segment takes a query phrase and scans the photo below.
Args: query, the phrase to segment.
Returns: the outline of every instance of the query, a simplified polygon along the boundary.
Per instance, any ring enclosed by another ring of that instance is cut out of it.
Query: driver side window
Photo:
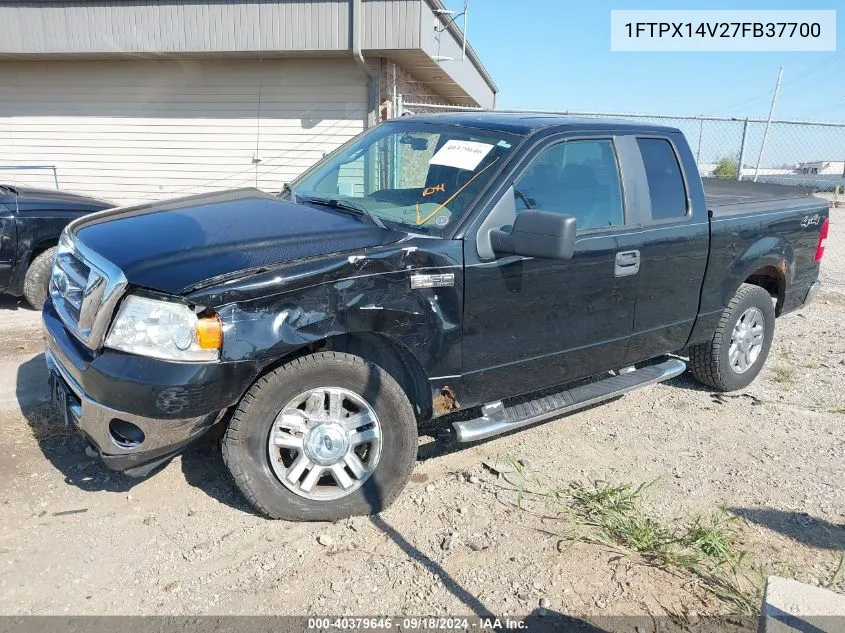
[[[526,209],[535,209],[566,214],[576,218],[578,231],[624,225],[624,215],[621,182],[613,143],[610,139],[566,141],[553,145],[542,152],[514,184],[517,213]]]

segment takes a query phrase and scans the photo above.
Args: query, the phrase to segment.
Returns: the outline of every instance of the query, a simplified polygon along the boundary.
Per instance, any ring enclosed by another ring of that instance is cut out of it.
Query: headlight
[[[51,293],[54,291],[66,298],[72,303],[81,307],[86,284],[88,271],[78,274],[83,279],[71,279],[63,268],[60,261],[72,258],[74,250],[66,229],[61,234],[51,270],[50,282],[48,288]]]
[[[171,360],[188,361],[217,361],[222,343],[222,326],[218,316],[199,318],[189,307],[183,304],[130,295],[122,303],[105,342],[107,347],[135,354]]]

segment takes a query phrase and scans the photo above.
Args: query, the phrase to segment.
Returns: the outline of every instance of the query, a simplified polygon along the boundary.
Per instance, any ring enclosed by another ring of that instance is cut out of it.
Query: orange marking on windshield
[[[425,197],[433,195],[438,192],[445,192],[446,191],[445,187],[445,183],[441,183],[440,185],[429,187],[424,189],[421,196]]]
[[[459,189],[455,193],[442,203],[430,214],[424,218],[421,219],[420,215],[419,202],[416,203],[416,223],[418,226],[426,223],[447,205],[452,201],[467,187],[478,177],[498,161],[498,157],[481,170],[471,178]]]

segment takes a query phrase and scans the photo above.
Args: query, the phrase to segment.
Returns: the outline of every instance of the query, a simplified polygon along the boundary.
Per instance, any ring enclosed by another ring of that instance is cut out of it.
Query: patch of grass
[[[523,503],[526,490],[526,484],[530,484],[533,489],[541,486],[540,482],[526,466],[526,462],[512,455],[509,454],[504,456],[504,461],[514,469],[516,475],[517,497],[517,506],[521,508]]]
[[[810,407],[813,410],[825,413],[840,414],[845,414],[845,405],[837,404],[838,403],[830,404],[826,398],[814,394],[810,394],[810,399],[812,403]]]
[[[555,535],[569,542],[592,542],[638,556],[644,563],[668,570],[685,572],[697,578],[714,595],[733,606],[740,615],[752,617],[757,613],[762,595],[762,577],[754,582],[745,574],[743,563],[747,554],[737,546],[739,522],[737,517],[723,509],[708,516],[695,515],[682,520],[662,521],[646,512],[643,503],[643,495],[656,481],[636,485],[620,484],[605,480],[573,481],[547,496],[553,503],[563,505],[565,510],[557,515],[569,517],[581,530],[563,529]],[[569,548],[558,545],[558,550],[565,551]]]
[[[734,543],[738,518],[723,509],[705,519],[701,515],[693,516],[685,529],[683,540],[684,544],[708,558],[716,561],[733,560],[740,560],[744,553],[735,551]]]
[[[569,492],[572,498],[583,511],[584,515],[588,518],[605,516],[611,513],[627,513],[637,508],[642,492],[655,482],[643,483],[635,488],[627,484],[616,484],[603,480],[596,480],[588,483],[578,481],[569,483]]]
[[[825,588],[830,589],[834,588],[842,579],[845,572],[845,552],[840,554],[839,564],[829,580],[825,585]]]
[[[609,545],[618,545],[654,559],[667,560],[672,558],[670,548],[678,540],[675,534],[643,513],[640,506],[640,497],[654,482],[644,483],[636,487],[626,484],[616,484],[603,480],[588,482],[573,482],[569,484],[569,492],[576,518],[581,524],[599,528],[592,537]]]
[[[794,368],[790,366],[776,366],[771,369],[771,379],[775,382],[781,384],[790,384],[796,381],[796,372]]]

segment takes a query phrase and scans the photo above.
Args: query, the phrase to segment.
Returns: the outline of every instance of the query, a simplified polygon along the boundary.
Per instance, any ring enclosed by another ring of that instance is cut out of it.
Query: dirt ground
[[[668,615],[692,623],[701,615],[727,613],[732,609],[691,577],[594,544],[558,547],[567,526],[548,507],[542,512],[517,508],[514,474],[494,463],[521,458],[532,475],[551,487],[595,477],[637,484],[653,481],[645,501],[656,517],[671,519],[727,508],[741,517],[738,538],[754,574],[777,574],[818,585],[829,584],[845,547],[845,339],[845,221],[834,224],[823,271],[826,287],[814,305],[779,321],[771,356],[761,376],[746,391],[719,398],[686,375],[577,414],[467,448],[437,439],[436,428],[423,437],[412,483],[395,505],[379,516],[326,524],[295,524],[266,520],[251,513],[230,481],[214,442],[204,440],[149,479],[136,480],[111,472],[84,454],[82,440],[54,425],[47,393],[39,315],[5,298],[0,307],[0,614],[415,614],[523,616],[537,611],[541,600],[548,611],[578,617],[616,615]],[[832,588],[845,592],[841,577]]]

